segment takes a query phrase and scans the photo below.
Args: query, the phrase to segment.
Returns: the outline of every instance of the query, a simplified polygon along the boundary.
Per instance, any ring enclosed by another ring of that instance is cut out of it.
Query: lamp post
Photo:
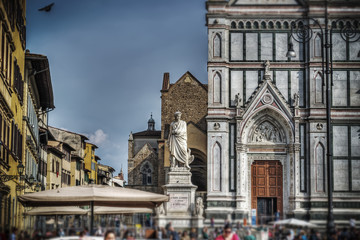
[[[27,189],[32,189],[32,191],[36,191],[36,192],[40,191],[41,185],[41,183],[36,181],[35,181],[33,176],[31,176],[28,181],[29,181],[29,183],[27,186],[25,182],[24,181],[24,185],[17,185],[16,188],[17,191],[21,191]]]
[[[332,80],[332,67],[330,71],[330,54],[332,54],[332,42],[331,38],[334,25],[336,27],[339,21],[345,21],[345,23],[340,31],[340,34],[343,40],[347,42],[357,42],[360,38],[359,29],[359,21],[349,18],[336,19],[330,30],[330,44],[329,41],[329,34],[328,17],[327,0],[325,2],[324,30],[318,20],[310,17],[306,17],[298,19],[291,23],[291,33],[289,39],[288,51],[286,56],[290,58],[297,56],[293,48],[292,39],[300,43],[308,43],[311,39],[313,35],[312,25],[320,30],[321,49],[322,69],[323,77],[325,72],[326,92],[326,125],[327,159],[327,180],[328,202],[327,232],[329,237],[335,231],[335,227],[333,215],[333,179],[332,168],[333,160],[332,162],[331,116],[331,90],[330,77]],[[325,48],[325,54],[323,53]],[[325,64],[325,70],[323,69]]]
[[[0,177],[0,183],[3,183],[11,180],[16,179],[20,176],[20,179],[22,175],[24,170],[24,166],[21,161],[20,161],[17,167],[17,169],[18,175],[13,175],[1,174]]]

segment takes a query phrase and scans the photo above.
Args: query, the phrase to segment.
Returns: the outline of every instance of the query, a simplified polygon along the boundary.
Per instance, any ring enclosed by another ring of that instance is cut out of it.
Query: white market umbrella
[[[142,213],[153,213],[153,209],[149,208],[130,208],[112,207],[98,206],[94,208],[94,214],[97,215],[104,215],[121,214],[125,214]]]
[[[25,212],[24,214],[27,215],[36,216],[40,216],[59,215],[83,215],[88,213],[88,210],[85,210],[78,207],[72,206],[68,206],[64,207],[60,206],[55,206],[57,207],[37,207]]]
[[[26,194],[17,197],[22,205],[27,206],[72,206],[91,205],[91,222],[90,227],[92,232],[93,226],[94,206],[108,206],[134,208],[149,208],[153,209],[162,203],[168,201],[169,197],[165,195],[152,193],[128,188],[114,187],[106,185],[98,185],[90,184],[92,185],[75,186],[43,191]]]
[[[76,186],[68,187],[25,194],[18,197],[18,200],[25,206],[77,206],[86,205],[103,206],[126,207],[136,207],[154,208],[164,202],[168,201],[169,197],[165,195],[148,192],[127,188],[114,187],[106,185],[93,185]]]
[[[281,225],[294,226],[303,227],[316,228],[317,226],[318,225],[309,222],[293,218],[288,218],[290,219],[278,220],[280,221],[270,222],[273,223],[275,225]]]

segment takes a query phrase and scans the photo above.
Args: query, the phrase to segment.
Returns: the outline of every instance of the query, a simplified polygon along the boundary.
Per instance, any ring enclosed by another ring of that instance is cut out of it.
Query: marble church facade
[[[207,126],[207,194],[206,219],[214,218],[223,224],[224,218],[236,221],[250,220],[255,209],[259,222],[262,215],[273,215],[278,209],[282,217],[293,217],[307,219],[320,224],[325,224],[327,213],[327,189],[326,158],[327,153],[325,83],[321,54],[322,54],[320,29],[313,26],[313,34],[310,42],[302,43],[292,40],[297,57],[290,58],[286,56],[290,39],[291,23],[297,19],[306,16],[316,18],[324,28],[325,6],[323,2],[299,0],[240,0],[236,1],[208,0],[206,4],[207,9],[208,45],[208,103]],[[329,23],[333,29],[331,36],[332,46],[331,65],[333,78],[331,110],[332,126],[331,130],[333,153],[333,190],[335,223],[346,225],[351,217],[360,221],[360,93],[360,41],[347,43],[341,38],[340,29],[346,23],[334,20],[344,17],[360,18],[360,7],[356,1],[333,1],[328,5]]]

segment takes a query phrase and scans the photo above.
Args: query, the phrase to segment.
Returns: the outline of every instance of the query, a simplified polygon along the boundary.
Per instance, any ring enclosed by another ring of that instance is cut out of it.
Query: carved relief
[[[266,95],[265,93],[262,99],[262,103],[267,104],[272,104],[274,100],[272,95],[267,93]]]
[[[202,217],[203,215],[204,206],[203,203],[203,199],[201,197],[197,197],[196,201],[195,216],[197,216]]]
[[[240,93],[239,93],[235,95],[235,100],[234,100],[236,108],[240,108],[241,107],[242,99],[240,96]]]
[[[316,127],[318,130],[322,130],[323,128],[323,124],[322,123],[318,123],[316,126]]]
[[[256,128],[252,137],[252,142],[264,142],[281,143],[282,141],[279,131],[274,125],[267,121],[266,121],[262,123]]]
[[[214,123],[214,127],[213,125],[214,130],[216,130],[220,129],[220,124],[218,123]]]

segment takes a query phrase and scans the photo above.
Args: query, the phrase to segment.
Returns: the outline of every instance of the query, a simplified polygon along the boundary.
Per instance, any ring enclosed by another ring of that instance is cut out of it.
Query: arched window
[[[282,27],[280,22],[278,20],[276,23],[276,27],[277,29],[281,29]]]
[[[240,29],[244,29],[244,24],[241,20],[238,25],[239,30]]]
[[[314,39],[314,57],[321,57],[322,55],[322,40],[321,35],[320,33],[316,35]]]
[[[259,29],[259,24],[256,20],[253,25],[254,29]]]
[[[232,21],[234,22],[231,22],[231,28],[234,29],[236,28],[236,22]]]
[[[323,83],[323,77],[321,73],[322,72],[317,72],[315,76],[315,102],[318,103],[324,103],[324,98]]]
[[[142,184],[145,185],[151,185],[152,183],[152,178],[153,168],[151,164],[147,161],[141,166],[141,167],[140,171],[142,175]]]
[[[266,22],[262,21],[261,23],[261,27],[262,29],[266,29]]]
[[[217,142],[216,142],[213,147],[213,160],[212,179],[213,183],[212,184],[212,190],[215,191],[221,191],[221,163],[222,161],[221,156],[222,158],[221,151],[221,147],[219,143]]]
[[[271,20],[268,24],[268,28],[270,29],[274,29],[274,24]]]
[[[214,88],[213,95],[214,103],[221,103],[221,74],[220,76],[219,72],[216,72],[214,76],[213,81]]]
[[[316,153],[316,160],[315,158],[316,164],[316,174],[315,172],[316,180],[316,191],[319,192],[325,192],[325,160],[324,162],[325,156],[325,150],[324,146],[320,143],[316,146],[315,155]]]
[[[220,34],[217,33],[214,38],[213,41],[213,57],[221,57],[221,38]]]
[[[284,29],[289,29],[289,24],[286,20],[283,25],[284,25]]]
[[[251,22],[249,21],[246,22],[246,27],[247,29],[251,29]]]

